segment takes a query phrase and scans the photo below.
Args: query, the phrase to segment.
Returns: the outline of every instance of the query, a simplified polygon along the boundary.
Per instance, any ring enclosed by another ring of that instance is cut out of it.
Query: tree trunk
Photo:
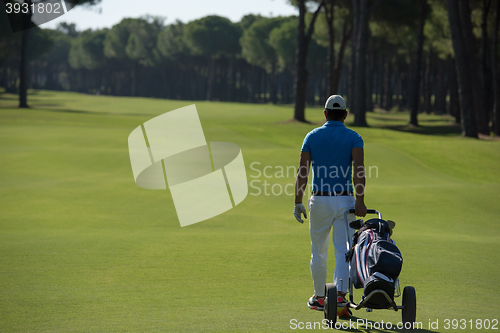
[[[368,35],[368,23],[370,10],[368,7],[367,0],[353,0],[354,20],[354,37],[353,52],[354,56],[353,71],[353,84],[351,102],[351,112],[354,113],[354,124],[358,126],[367,126],[366,117],[366,104],[365,67],[365,55],[367,47]]]
[[[29,39],[31,24],[31,20],[32,14],[30,10],[27,14],[22,15],[22,22],[23,26],[21,51],[20,72],[19,100],[19,108],[28,108],[27,98],[28,82],[28,55]],[[31,0],[26,0],[29,9],[31,6]]]
[[[227,91],[226,100],[231,101],[237,102],[238,101],[238,97],[236,93],[236,71],[234,67],[234,57],[230,56],[228,64],[229,69],[228,70],[228,77],[229,83]]]
[[[450,59],[450,85],[449,83],[450,89],[450,96],[449,113],[455,117],[455,122],[460,125],[461,122],[461,114],[459,96],[459,87],[457,74],[456,67],[456,62],[454,59]]]
[[[413,69],[415,65],[411,60],[408,64],[406,79],[404,85],[405,83],[405,95],[403,101],[404,108],[410,110],[411,113],[411,108],[410,103],[412,91],[412,85],[413,79],[414,69]]]
[[[488,42],[487,27],[487,22],[491,0],[483,0],[483,4],[481,28],[481,47],[479,64],[481,84],[480,97],[484,104],[484,108],[480,110],[479,123],[483,124],[484,130],[488,131],[487,135],[489,135],[490,130],[488,125],[491,108],[491,86],[492,88],[490,70],[488,67],[488,55],[487,46]]]
[[[500,1],[496,1],[495,9],[495,13],[494,26],[492,34],[491,51],[491,62],[492,66],[491,70],[493,79],[492,85],[493,97],[493,130],[496,135],[500,135],[500,81],[498,67],[497,50],[499,26],[500,12]]]
[[[314,64],[310,64],[309,66],[306,93],[306,105],[313,105],[314,103],[312,95],[314,94],[313,89],[314,91]],[[312,66],[312,71],[311,69]]]
[[[131,84],[131,96],[136,96],[137,75],[137,65],[135,61],[132,66]]]
[[[392,108],[392,100],[393,94],[391,81],[392,77],[392,53],[388,48],[388,52],[386,55],[386,67],[384,79],[383,103],[383,104],[382,108],[388,111]]]
[[[367,73],[366,96],[366,103],[365,101],[367,111],[373,111],[373,97],[372,95],[373,87],[374,57],[372,52],[371,55],[368,59],[367,69]]]
[[[409,75],[409,67],[404,61],[400,61],[399,66],[399,73],[400,97],[398,96],[399,100],[398,101],[398,110],[402,110],[406,108],[407,104],[408,96],[408,89],[407,78]]]
[[[425,69],[424,86],[423,91],[424,89],[424,101],[423,105],[424,112],[428,113],[432,113],[432,102],[431,104],[432,96],[432,88],[437,83],[433,80],[434,62],[434,55],[431,47],[428,55],[426,68]]]
[[[473,76],[467,62],[471,61],[467,55],[469,46],[463,33],[463,24],[460,13],[459,4],[455,1],[447,1],[448,13],[453,46],[455,55],[459,86],[461,109],[461,113],[462,135],[473,138],[477,138],[478,136],[476,121],[473,81]]]
[[[266,103],[268,102],[268,90],[269,92],[268,85],[268,76],[265,70],[261,70],[261,80],[263,84],[262,87],[261,98],[263,95],[263,102]]]
[[[460,19],[462,24],[462,32],[464,36],[467,47],[467,51],[466,55],[468,60],[467,62],[472,79],[472,91],[474,95],[474,105],[478,132],[485,135],[489,135],[490,132],[488,124],[488,120],[484,112],[485,105],[483,99],[483,95],[481,91],[481,85],[480,70],[478,64],[475,45],[476,45],[476,39],[473,33],[471,18],[471,11],[469,1],[458,1]]]
[[[348,41],[352,32],[352,25],[348,26],[347,18],[344,22],[341,41],[340,44],[337,57],[335,55],[335,50],[334,46],[335,42],[334,24],[334,8],[335,0],[330,0],[325,2],[325,17],[328,29],[329,39],[327,62],[327,76],[326,81],[327,85],[326,89],[328,95],[337,94],[339,89],[339,83],[341,75],[342,65],[346,47]]]
[[[330,0],[325,2],[325,17],[328,29],[329,41],[327,59],[327,94],[330,95],[336,94],[338,87],[338,80],[337,83],[337,87],[334,87],[335,75],[335,60],[334,39],[335,37],[333,25],[334,19],[334,0]]]
[[[249,74],[250,81],[249,94],[251,104],[256,102],[256,96],[259,82],[257,81],[258,73],[256,73],[256,69],[255,66],[251,66],[251,69],[248,70]]]
[[[424,33],[423,33],[425,21],[425,12],[426,0],[420,0],[419,13],[419,25],[417,47],[415,60],[413,68],[412,84],[410,100],[411,115],[410,116],[410,124],[414,126],[418,126],[418,115],[420,96],[420,91],[419,91],[421,79],[421,73],[422,57],[424,37]]]
[[[347,21],[345,21],[344,24],[341,42],[336,59],[336,62],[334,66],[333,72],[331,94],[337,94],[339,90],[339,83],[342,72],[343,63],[346,47],[352,33],[353,28],[352,23],[348,28]]]
[[[306,66],[307,50],[307,46],[305,43],[305,12],[306,12],[304,0],[299,1],[299,9],[298,40],[295,64],[296,70],[296,74],[294,86],[295,94],[295,102],[294,119],[305,123],[306,86],[307,88],[307,71]]]
[[[291,71],[287,73],[286,88],[286,104],[290,104],[293,103],[294,83],[293,81],[294,77],[293,73]]]
[[[473,105],[475,116],[477,131],[482,134],[489,135],[490,133],[487,119],[484,115],[484,109],[485,105],[483,99],[483,95],[481,91],[481,84],[480,73],[476,55],[476,48],[469,45],[476,45],[476,39],[472,32],[471,11],[468,1],[459,1],[458,3],[461,26],[463,35],[467,46],[466,51],[467,63],[471,78],[473,98]]]
[[[305,0],[298,0],[299,14],[298,32],[295,65],[296,71],[296,75],[294,84],[295,96],[294,119],[305,123],[306,88],[307,90],[307,69],[306,65],[308,49],[308,46],[314,30],[315,21],[320,10],[323,5],[325,0],[322,1],[313,15],[307,33],[305,31],[305,21],[306,11]]]
[[[437,70],[435,78],[436,82],[435,84],[436,88],[435,99],[433,108],[438,112],[436,113],[442,114],[446,113],[446,93],[447,81],[449,81],[449,75],[445,75],[445,62],[437,58],[437,67],[436,65]]]
[[[376,104],[377,104],[379,108],[383,108],[383,104],[384,82],[384,78],[385,68],[383,58],[384,58],[381,54],[378,60],[377,83],[377,93]]]
[[[216,60],[215,56],[211,56],[209,62],[209,73],[207,81],[207,91],[206,100],[210,101],[212,98],[212,92],[214,83],[215,71],[215,64]]]

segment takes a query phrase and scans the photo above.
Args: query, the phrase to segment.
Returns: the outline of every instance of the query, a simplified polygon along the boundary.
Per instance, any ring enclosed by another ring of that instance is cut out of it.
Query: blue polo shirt
[[[301,150],[307,152],[311,153],[313,176],[313,191],[353,191],[352,182],[352,158],[351,153],[352,149],[358,147],[363,148],[363,141],[360,135],[354,131],[345,127],[343,123],[339,121],[327,121],[324,125],[313,130],[306,135]]]

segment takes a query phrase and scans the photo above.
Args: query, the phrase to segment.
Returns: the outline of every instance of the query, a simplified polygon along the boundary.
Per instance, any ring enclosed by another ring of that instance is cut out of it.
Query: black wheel
[[[328,321],[328,326],[334,329],[337,318],[337,286],[333,283],[327,283],[325,286],[324,312],[324,316]]]
[[[402,314],[402,319],[404,326],[404,328],[409,329],[413,329],[413,326],[416,320],[416,293],[414,287],[406,286],[403,291],[402,302],[403,307]]]

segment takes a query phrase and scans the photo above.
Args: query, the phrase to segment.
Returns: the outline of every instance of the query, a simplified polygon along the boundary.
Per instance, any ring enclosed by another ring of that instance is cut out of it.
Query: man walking
[[[324,113],[326,120],[324,125],[313,130],[306,135],[302,145],[295,187],[295,203],[294,214],[297,221],[303,223],[301,215],[307,218],[306,210],[302,202],[303,195],[306,188],[309,169],[312,162],[313,176],[312,194],[309,201],[311,248],[311,257],[310,266],[314,289],[314,294],[308,301],[309,308],[324,311],[324,288],[327,278],[327,260],[330,230],[333,229],[332,238],[335,249],[335,264],[334,281],[338,289],[338,302],[346,302],[345,298],[348,286],[348,264],[344,258],[347,251],[346,227],[351,238],[354,231],[347,226],[343,216],[346,209],[355,208],[355,216],[365,216],[367,211],[364,201],[364,188],[365,184],[363,140],[359,134],[345,127],[344,122],[347,116],[345,99],[338,95],[332,95],[326,101]],[[351,315],[346,307],[338,316],[347,317]],[[353,196],[355,190],[356,200]]]

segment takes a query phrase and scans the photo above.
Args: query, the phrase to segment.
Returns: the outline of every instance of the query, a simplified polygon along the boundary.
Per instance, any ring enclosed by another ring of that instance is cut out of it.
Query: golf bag
[[[352,246],[347,259],[350,260],[350,278],[355,289],[364,288],[364,295],[366,296],[376,289],[383,290],[393,299],[396,282],[401,270],[403,261],[401,253],[390,236],[392,232],[387,221],[380,219],[371,219],[364,223],[361,227],[353,236]],[[375,308],[385,307],[387,300],[383,294],[378,295],[374,295],[370,300],[371,305],[368,307]]]

